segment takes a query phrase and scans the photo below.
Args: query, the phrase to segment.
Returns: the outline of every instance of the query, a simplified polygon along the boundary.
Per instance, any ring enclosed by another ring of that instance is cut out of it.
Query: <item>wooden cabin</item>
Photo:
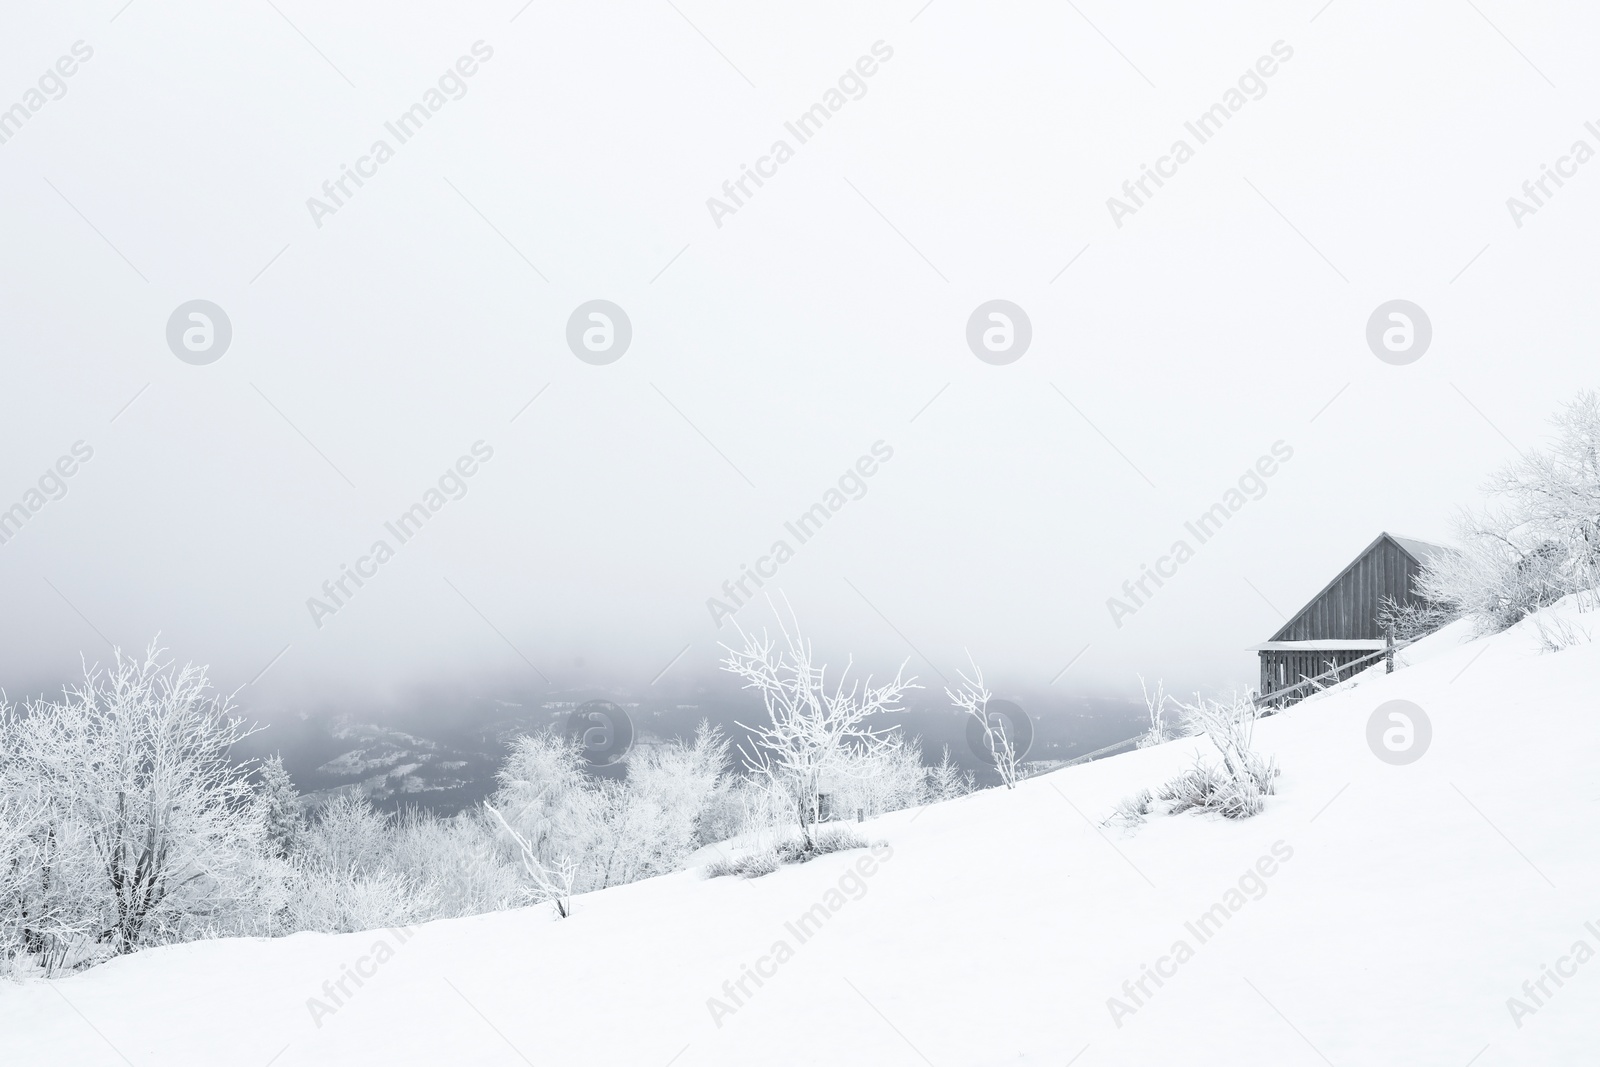
[[[1317,685],[1333,685],[1379,662],[1388,642],[1378,618],[1385,597],[1404,605],[1423,601],[1414,585],[1424,563],[1431,557],[1447,550],[1440,545],[1383,532],[1267,641],[1250,649],[1260,654],[1260,703],[1287,706],[1316,690],[1310,679],[1317,679]]]

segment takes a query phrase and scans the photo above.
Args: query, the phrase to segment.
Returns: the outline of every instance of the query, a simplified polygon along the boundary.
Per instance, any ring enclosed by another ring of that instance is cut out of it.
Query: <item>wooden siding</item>
[[[1344,639],[1370,640],[1384,638],[1377,617],[1383,597],[1392,597],[1403,604],[1419,599],[1414,590],[1414,582],[1420,571],[1420,563],[1385,534],[1375,542],[1326,588],[1273,636],[1272,641]],[[1266,680],[1268,653],[1262,653],[1263,684]],[[1326,658],[1330,653],[1307,653],[1314,658]],[[1331,665],[1325,662],[1322,667],[1307,673],[1315,674]],[[1291,671],[1290,681],[1298,680]]]
[[[1322,680],[1322,685],[1332,685],[1345,680],[1362,670],[1383,662],[1382,658],[1368,659],[1356,666],[1343,669],[1355,661],[1374,656],[1372,652],[1364,650],[1326,651],[1264,651],[1260,653],[1260,683],[1258,694],[1263,696],[1281,691],[1307,679],[1314,678],[1338,668],[1338,672]],[[1314,689],[1306,686],[1273,703],[1290,704],[1309,695]]]

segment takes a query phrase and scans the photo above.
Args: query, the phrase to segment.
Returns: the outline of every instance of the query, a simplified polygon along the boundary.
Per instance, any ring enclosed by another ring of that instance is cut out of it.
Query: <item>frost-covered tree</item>
[[[0,978],[29,968],[28,919],[26,903],[30,889],[38,873],[28,844],[40,811],[31,807],[33,800],[7,790],[5,780],[0,777]],[[6,719],[0,712],[0,729],[5,729]],[[5,750],[4,742],[0,740],[0,753]]]
[[[846,754],[868,758],[881,755],[892,745],[891,731],[867,725],[873,715],[899,711],[904,693],[918,685],[903,676],[903,664],[892,681],[874,686],[869,676],[864,682],[848,680],[854,659],[848,660],[836,683],[829,685],[826,664],[818,662],[811,644],[800,631],[792,612],[788,623],[779,617],[780,640],[763,631],[759,636],[741,633],[742,647],[722,646],[728,654],[720,665],[762,696],[767,721],[741,725],[752,733],[752,743],[740,747],[747,768],[786,797],[808,852],[816,847],[815,826],[820,817],[820,789],[825,775],[840,769]]]
[[[946,687],[946,695],[956,708],[975,719],[981,727],[983,744],[990,760],[1007,789],[1014,788],[1021,775],[1020,760],[1011,731],[1004,717],[990,712],[987,707],[993,696],[984,683],[982,671],[969,656],[972,676],[960,672],[961,686],[955,690]]]
[[[926,769],[927,785],[929,799],[938,802],[954,799],[972,792],[975,787],[975,780],[972,771],[963,771],[952,759],[949,745],[944,745],[940,762]]]
[[[38,812],[21,847],[34,873],[12,905],[22,915],[28,948],[52,965],[101,953],[125,953],[144,946],[220,932],[261,932],[281,892],[282,870],[267,857],[264,826],[254,810],[249,768],[230,759],[231,748],[251,732],[228,698],[214,693],[202,666],[175,667],[153,644],[142,658],[115,651],[111,667],[86,669],[84,681],[56,700],[39,700],[1,712],[0,792],[20,798]]]
[[[303,802],[295,785],[283,766],[281,756],[275,755],[262,761],[257,773],[257,794],[259,810],[266,830],[267,845],[272,854],[286,858],[294,848],[305,827],[305,815]]]
[[[1491,501],[1483,511],[1465,511],[1458,517],[1459,550],[1429,559],[1418,582],[1419,592],[1448,613],[1475,616],[1483,630],[1497,631],[1573,592],[1593,594],[1600,585],[1600,395],[1585,391],[1555,416],[1556,437],[1547,447],[1526,452],[1499,473],[1485,486]]]

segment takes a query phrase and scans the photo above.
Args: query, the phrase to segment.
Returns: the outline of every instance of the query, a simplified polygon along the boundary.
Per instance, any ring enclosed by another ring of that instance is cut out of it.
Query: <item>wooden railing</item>
[[[1324,679],[1334,675],[1337,683],[1346,679],[1336,677],[1345,672],[1358,673],[1352,669],[1381,657],[1387,660],[1387,674],[1394,671],[1394,653],[1415,643],[1415,639],[1395,643],[1391,636],[1386,647],[1336,666],[1313,677],[1306,677],[1293,684],[1254,698],[1255,706],[1259,708],[1266,705],[1275,704],[1284,697],[1310,687],[1315,687]]]

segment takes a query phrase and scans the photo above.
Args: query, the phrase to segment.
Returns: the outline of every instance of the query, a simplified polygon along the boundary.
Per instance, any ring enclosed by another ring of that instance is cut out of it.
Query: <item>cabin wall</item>
[[[1341,639],[1380,639],[1384,637],[1377,620],[1382,599],[1390,595],[1403,604],[1420,599],[1414,591],[1414,583],[1420,571],[1419,565],[1392,541],[1385,539],[1375,545],[1330,587],[1309,604],[1273,637],[1273,641]]]

